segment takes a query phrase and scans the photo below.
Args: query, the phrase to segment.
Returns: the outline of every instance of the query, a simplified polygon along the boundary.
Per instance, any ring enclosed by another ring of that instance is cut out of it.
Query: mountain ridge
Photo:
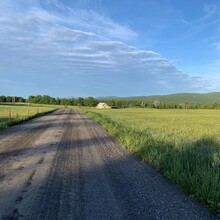
[[[98,97],[97,99],[101,101],[117,100],[134,101],[140,101],[147,102],[157,100],[161,102],[178,103],[194,103],[207,104],[220,103],[220,92],[211,92],[207,93],[178,93],[163,95],[140,96],[117,97],[117,96]]]

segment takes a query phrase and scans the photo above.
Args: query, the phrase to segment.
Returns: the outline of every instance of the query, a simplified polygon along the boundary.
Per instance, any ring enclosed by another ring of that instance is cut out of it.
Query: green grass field
[[[220,111],[216,110],[168,110],[146,109],[105,109],[85,108],[84,110],[88,116],[94,119],[98,122],[117,138],[124,146],[132,152],[140,156],[147,162],[151,164],[166,177],[172,180],[185,192],[189,194],[210,208],[211,210],[220,215]]]
[[[17,104],[11,105],[13,104],[5,105],[7,104],[1,105],[0,103],[0,129],[3,128],[7,127],[11,125],[17,124],[23,121],[30,119],[39,115],[42,115],[55,109],[56,109],[56,106],[50,106],[36,105],[32,105],[28,106],[25,104]]]

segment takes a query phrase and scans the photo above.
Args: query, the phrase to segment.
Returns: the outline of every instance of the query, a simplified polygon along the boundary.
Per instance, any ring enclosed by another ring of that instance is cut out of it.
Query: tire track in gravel
[[[80,157],[80,153],[77,147],[77,142],[78,136],[77,129],[73,125],[73,114],[77,114],[72,110],[71,110],[64,124],[64,130],[63,135],[57,149],[50,171],[47,181],[43,188],[42,197],[40,197],[41,208],[38,214],[38,219],[68,219],[68,215],[73,218],[74,214],[72,211],[72,206],[77,204],[74,200],[79,195],[74,195],[73,202],[71,200],[72,196],[72,189],[79,188],[81,184],[78,182],[79,178],[76,174],[76,170],[78,167],[78,157]],[[77,207],[73,207],[73,211],[77,213]]]
[[[43,123],[41,122],[35,124],[30,128],[25,129],[25,125],[21,126],[19,125],[12,128],[7,129],[1,133],[1,136],[7,136],[3,138],[1,138],[0,147],[0,179],[1,181],[4,177],[4,171],[6,167],[7,169],[14,162],[10,160],[10,159],[15,157],[20,154],[24,151],[28,149],[40,136],[42,134],[43,134],[48,127],[51,126],[51,123],[44,123],[44,120]],[[37,122],[41,120],[42,117],[34,120],[33,121]],[[14,132],[10,132],[10,130],[13,130],[14,128]],[[53,117],[53,113],[49,116]],[[16,128],[19,127],[17,131]],[[20,129],[23,131],[19,131]],[[59,110],[58,113],[60,112]]]
[[[69,110],[65,109],[61,110],[58,110],[45,116],[37,118],[28,122],[0,131],[0,150],[1,154],[0,169],[0,176],[2,177],[0,180],[0,219],[17,219],[26,216],[20,213],[19,206],[23,206],[22,210],[26,210],[23,205],[25,197],[30,197],[26,203],[33,203],[36,196],[37,198],[36,185],[40,188],[39,183],[35,180],[37,179],[43,182],[44,178],[43,174],[47,173],[47,166],[49,166],[49,161],[51,161],[51,157],[56,149],[56,142],[59,142],[60,137],[60,132],[63,127],[63,121],[65,120]],[[32,192],[34,188],[33,199],[32,196]],[[36,174],[38,178],[35,178]]]
[[[38,137],[47,129],[49,125],[44,125],[36,128],[33,128],[25,137],[25,138],[22,136],[20,136],[16,138],[12,141],[5,145],[2,145],[1,143],[1,147],[7,149],[5,148],[9,149],[5,152],[0,153],[0,161],[1,165],[0,170],[0,179],[1,181],[4,177],[4,170],[7,169],[14,161],[10,159],[20,154],[24,151],[35,142]],[[19,145],[16,144],[19,143]]]

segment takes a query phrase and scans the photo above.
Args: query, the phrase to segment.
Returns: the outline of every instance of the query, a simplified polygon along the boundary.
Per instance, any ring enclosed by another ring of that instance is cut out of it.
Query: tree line
[[[0,96],[0,102],[24,102],[27,100],[23,98],[24,97],[10,96]]]
[[[97,106],[97,105],[99,101],[96,99],[92,97],[82,98],[83,97],[73,98],[56,98],[46,95],[38,95],[34,96],[32,95],[25,99],[23,97],[11,96],[0,96],[0,103],[25,103],[40,104],[59,105],[81,106],[88,106],[92,107]]]
[[[183,103],[177,103],[161,102],[157,100],[144,102],[142,101],[133,101],[120,99],[112,100],[99,100],[92,97],[82,98],[82,97],[67,99],[69,98],[54,98],[46,95],[40,96],[42,95],[38,95],[36,96],[29,96],[28,101],[29,103],[48,104],[65,105],[80,106],[84,106],[95,107],[100,102],[104,102],[108,105],[112,107],[123,108],[133,107],[136,108],[146,108],[167,109],[220,109],[220,104],[216,103],[210,104],[188,103],[187,102]]]
[[[98,102],[98,100],[92,97],[82,98],[83,97],[73,98],[54,98],[47,95],[40,96],[42,95],[39,95],[35,96],[29,96],[27,100],[29,102],[27,103],[44,104],[60,105],[75,106],[88,106],[93,107],[97,106]]]
[[[95,107],[101,101],[112,107],[123,108],[133,107],[136,108],[145,108],[168,109],[220,109],[220,104],[218,103],[208,104],[190,103],[184,102],[186,103],[177,103],[161,102],[157,100],[144,102],[142,101],[133,101],[120,99],[112,100],[102,100],[94,99],[96,98],[90,96],[86,98],[79,97],[77,98],[56,98],[46,95],[31,95],[26,99],[22,97],[12,96],[0,96],[0,103],[12,103],[16,102],[25,103],[25,102],[29,103],[38,104],[61,105],[72,106],[84,106]]]
[[[186,103],[188,102],[181,103],[177,103],[161,102],[157,100],[151,101],[145,101],[147,102],[140,101],[136,101],[118,100],[107,100],[103,102],[105,102],[110,106],[114,106],[122,108],[128,108],[126,107],[135,108],[146,108],[165,109],[220,109],[220,103],[207,104],[195,103]]]

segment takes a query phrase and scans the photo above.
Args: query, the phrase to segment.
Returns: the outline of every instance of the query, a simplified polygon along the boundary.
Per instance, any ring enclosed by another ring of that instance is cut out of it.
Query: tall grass
[[[86,114],[90,117],[94,119],[116,137],[127,149],[143,158],[147,162],[151,164],[166,177],[174,181],[185,192],[189,194],[207,206],[220,216],[220,111],[212,110],[170,110],[134,109],[106,110],[86,109]]]
[[[16,104],[13,105],[0,105],[0,129],[3,128],[20,123],[23,121],[25,121],[38,116],[43,115],[56,109],[52,106],[28,106]]]

